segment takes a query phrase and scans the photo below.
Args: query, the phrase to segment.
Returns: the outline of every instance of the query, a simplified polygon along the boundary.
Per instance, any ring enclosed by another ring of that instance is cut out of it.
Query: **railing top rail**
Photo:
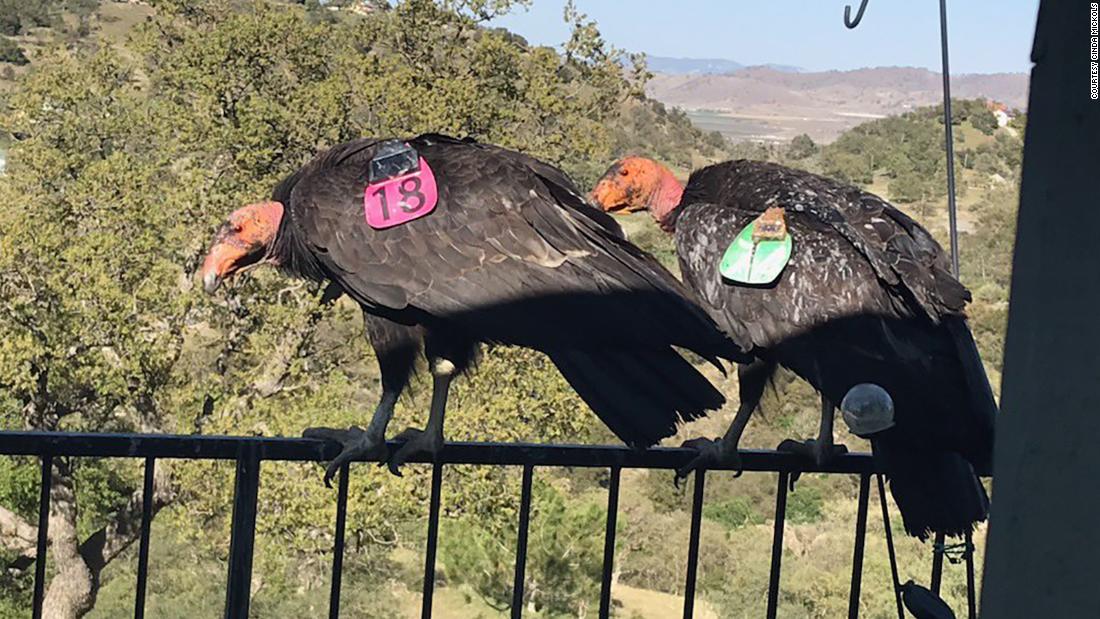
[[[340,450],[336,444],[313,439],[274,437],[240,437],[236,436],[0,431],[0,454],[37,456],[56,455],[95,457],[142,457],[192,459],[236,459],[246,447],[257,447],[260,459],[290,461],[322,461],[334,458]],[[438,461],[447,464],[492,465],[526,465],[675,469],[687,463],[696,453],[688,449],[659,447],[641,451],[622,446],[553,444],[447,442]],[[817,468],[796,455],[768,450],[741,450],[741,458],[744,471],[777,472],[877,473],[873,459],[869,453],[849,453],[835,459],[825,467]],[[424,457],[411,462],[428,462]]]

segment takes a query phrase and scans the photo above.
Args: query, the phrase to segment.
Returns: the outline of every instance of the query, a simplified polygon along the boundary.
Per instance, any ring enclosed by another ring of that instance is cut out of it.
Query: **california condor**
[[[647,209],[663,230],[673,234],[685,283],[695,291],[717,323],[757,361],[740,367],[741,405],[729,430],[721,440],[696,439],[688,442],[700,455],[679,474],[713,463],[737,463],[737,444],[775,366],[782,365],[809,382],[822,395],[819,438],[802,443],[786,440],[780,447],[812,458],[819,466],[846,448],[832,443],[834,408],[856,384],[870,383],[885,389],[893,403],[893,418],[866,420],[875,455],[884,464],[909,533],[923,538],[930,532],[959,535],[987,516],[988,498],[974,471],[990,469],[996,404],[963,311],[971,294],[949,271],[948,257],[929,233],[912,219],[876,195],[820,176],[771,163],[743,160],[720,163],[693,172],[685,188],[660,163],[631,156],[613,165],[593,190],[593,200],[606,211]],[[721,263],[730,244],[752,223],[751,252],[768,238],[790,240],[794,249],[773,281],[751,283],[735,282],[723,276]],[[852,414],[890,415],[883,406],[858,406],[865,392],[855,394]]]
[[[531,157],[491,145],[437,135],[424,135],[406,140],[361,139],[333,147],[279,183],[270,201],[248,205],[232,213],[216,234],[201,272],[207,292],[244,266],[269,262],[293,277],[333,282],[362,307],[368,334],[380,364],[384,392],[367,429],[310,429],[305,435],[338,440],[345,448],[326,470],[326,482],[349,459],[384,457],[386,426],[422,350],[433,377],[433,396],[426,430],[409,429],[398,436],[405,444],[387,459],[393,472],[414,453],[437,454],[443,443],[443,419],[451,379],[470,368],[480,342],[520,345],[546,353],[569,383],[618,437],[632,446],[646,447],[673,433],[678,421],[695,418],[722,405],[725,398],[673,346],[691,350],[709,361],[748,359],[690,297],[690,293],[651,256],[627,242],[612,217],[589,205],[564,172]]]

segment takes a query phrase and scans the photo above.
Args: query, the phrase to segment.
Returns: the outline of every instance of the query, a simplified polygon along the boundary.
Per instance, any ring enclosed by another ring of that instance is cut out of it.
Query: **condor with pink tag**
[[[370,162],[369,181],[364,193],[364,206],[366,221],[374,229],[384,229],[403,224],[425,216],[433,211],[438,201],[438,191],[434,175],[426,160],[419,156],[416,150],[408,144],[399,140],[388,140],[380,144],[375,155]]]

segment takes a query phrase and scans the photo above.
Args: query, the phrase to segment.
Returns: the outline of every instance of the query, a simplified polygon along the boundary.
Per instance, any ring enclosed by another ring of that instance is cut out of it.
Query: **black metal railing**
[[[41,618],[44,591],[52,462],[53,457],[144,458],[144,491],[138,553],[135,618],[144,617],[154,473],[157,459],[209,459],[236,460],[236,469],[225,607],[225,619],[243,619],[248,616],[261,461],[322,461],[334,458],[339,450],[336,444],[307,439],[180,435],[0,432],[0,455],[39,457],[42,465],[33,607],[33,619]],[[511,617],[522,616],[532,484],[535,467],[606,467],[610,472],[605,541],[598,617],[609,617],[621,469],[675,469],[687,463],[695,453],[685,449],[658,448],[642,451],[613,446],[465,443],[447,443],[435,463],[415,458],[410,461],[433,463],[423,581],[422,618],[431,617],[439,523],[442,470],[449,465],[498,465],[523,466],[513,597]],[[759,450],[742,450],[741,461],[745,472],[770,472],[778,475],[766,616],[771,619],[777,614],[787,493],[793,475],[817,472],[860,476],[848,617],[858,617],[863,556],[871,476],[882,476],[869,453],[848,453],[819,468],[792,454]],[[684,618],[693,616],[706,471],[695,474],[684,596]],[[344,548],[349,468],[345,463],[339,475],[332,569],[329,618],[338,618]]]

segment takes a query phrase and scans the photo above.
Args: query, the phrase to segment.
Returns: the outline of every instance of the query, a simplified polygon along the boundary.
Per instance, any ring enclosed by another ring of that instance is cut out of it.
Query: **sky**
[[[940,70],[939,3],[934,0],[870,0],[860,26],[850,31],[843,24],[844,0],[575,0],[578,9],[596,21],[605,38],[618,48],[661,56],[729,59],[748,65],[772,63],[798,66],[812,71],[880,66],[912,66]],[[948,23],[951,73],[1029,72],[1029,57],[1039,0],[948,0]],[[535,0],[529,9],[520,8],[492,23],[520,34],[533,44],[558,45],[566,39],[569,30],[562,19],[563,0]],[[851,0],[853,17],[860,0]]]

